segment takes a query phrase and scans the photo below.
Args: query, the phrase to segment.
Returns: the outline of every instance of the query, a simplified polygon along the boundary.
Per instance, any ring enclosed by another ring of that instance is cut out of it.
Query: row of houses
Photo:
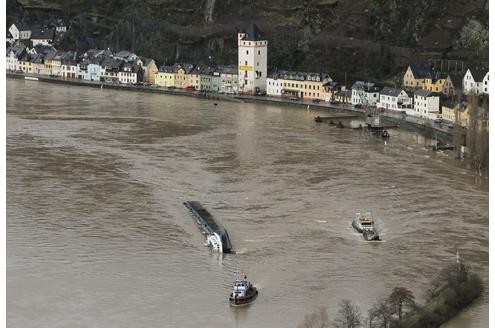
[[[195,65],[188,63],[176,63],[172,66],[164,65],[159,68],[155,78],[156,85],[169,88],[187,89],[206,92],[216,92],[230,94],[234,94],[238,93],[238,78],[237,67],[234,65],[216,65],[207,61]]]
[[[47,45],[38,45],[31,48],[25,46],[22,42],[17,41],[6,48],[7,56],[7,70],[12,71],[22,71],[23,73],[45,75],[67,79],[79,79],[91,81],[132,84],[143,82],[151,84],[155,84],[155,77],[158,70],[153,59],[143,57],[139,57],[135,54],[128,51],[121,51],[117,53],[113,53],[108,50],[103,50],[91,49],[82,54],[73,51],[59,52],[53,46]]]
[[[441,93],[448,96],[453,96],[461,92],[465,94],[488,94],[489,90],[489,73],[487,69],[468,69],[464,74],[456,73],[448,73],[436,71],[427,63],[409,65],[403,77],[403,88],[408,90],[419,89],[429,90],[428,91]]]
[[[443,113],[442,99],[465,93],[483,94],[488,93],[488,70],[467,70],[464,75],[440,73],[425,64],[415,64],[408,67],[404,75],[403,88],[384,87],[368,81],[356,81],[351,88],[332,80],[329,74],[320,72],[277,71],[267,74],[266,61],[268,41],[263,38],[261,30],[252,21],[244,30],[238,33],[238,44],[239,60],[238,65],[214,65],[211,60],[203,60],[196,64],[186,63],[176,63],[172,65],[163,65],[158,69],[153,59],[145,58],[128,51],[121,51],[114,53],[108,50],[92,49],[83,54],[72,52],[57,52],[52,46],[39,44],[28,48],[19,39],[7,47],[7,69],[12,71],[21,70],[28,73],[56,76],[67,79],[81,79],[91,81],[102,81],[116,83],[134,84],[143,82],[163,87],[235,94],[267,95],[274,97],[289,97],[293,99],[347,103],[357,107],[375,106],[390,111],[399,111],[409,115],[433,119],[441,117]],[[26,31],[19,29],[19,35]]]

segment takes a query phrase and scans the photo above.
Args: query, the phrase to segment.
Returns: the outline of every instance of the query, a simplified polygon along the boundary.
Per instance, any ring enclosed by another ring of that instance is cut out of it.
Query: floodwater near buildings
[[[440,268],[455,261],[456,250],[488,282],[488,187],[476,175],[443,154],[435,154],[424,148],[430,142],[417,134],[396,129],[387,143],[357,130],[341,129],[313,122],[314,112],[268,105],[221,102],[217,105],[200,99],[47,84],[31,81],[7,80],[7,323],[8,327],[98,326],[103,327],[202,327],[225,326],[256,327],[294,327],[309,312],[326,305],[331,319],[343,297],[355,302],[364,315],[376,300],[389,294],[394,286],[405,286],[421,301],[427,285]],[[183,204],[183,200],[200,200],[227,228],[237,254],[215,255],[203,246],[204,240]],[[227,302],[235,267],[242,269],[261,291],[256,302],[247,308],[232,310]],[[384,242],[368,244],[350,227],[353,216],[358,212],[372,211]],[[485,327],[488,323],[488,292],[476,304],[446,326],[451,327]]]

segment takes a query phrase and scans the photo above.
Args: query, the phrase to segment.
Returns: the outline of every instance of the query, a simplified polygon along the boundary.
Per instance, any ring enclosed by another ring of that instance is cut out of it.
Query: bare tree
[[[394,312],[392,307],[388,300],[389,299],[382,299],[375,303],[372,307],[369,312],[368,319],[369,327],[372,328],[379,327],[388,328],[392,321]]]
[[[320,308],[312,313],[305,315],[303,322],[302,322],[296,327],[299,328],[328,328],[329,326],[329,321],[327,312],[325,308],[324,307],[320,307]]]
[[[340,304],[340,308],[337,316],[334,320],[333,326],[336,328],[356,328],[361,326],[362,318],[359,309],[348,300],[343,300]]]
[[[389,303],[391,306],[394,313],[398,314],[399,320],[403,319],[402,318],[403,309],[405,306],[414,307],[415,303],[414,299],[415,299],[413,293],[409,290],[403,287],[395,287],[392,292],[388,299]]]

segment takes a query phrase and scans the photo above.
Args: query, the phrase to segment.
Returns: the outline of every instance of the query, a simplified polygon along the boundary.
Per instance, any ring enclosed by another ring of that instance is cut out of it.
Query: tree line
[[[422,305],[416,303],[416,299],[413,293],[405,287],[395,287],[389,296],[377,300],[364,316],[359,308],[348,299],[344,299],[340,302],[338,312],[334,319],[330,320],[326,308],[322,307],[311,313],[306,315],[297,328],[424,328],[438,327],[453,317],[460,311],[481,295],[483,288],[482,282],[478,275],[466,264],[458,260],[458,262],[443,268],[431,283],[426,292],[426,302]]]

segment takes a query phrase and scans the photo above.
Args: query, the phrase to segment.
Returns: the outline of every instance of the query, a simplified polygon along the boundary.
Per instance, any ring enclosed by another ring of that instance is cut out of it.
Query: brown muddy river
[[[434,154],[425,148],[429,141],[412,132],[393,130],[387,143],[356,130],[314,124],[313,117],[319,113],[267,105],[219,102],[190,98],[54,85],[46,83],[7,79],[7,327],[295,327],[307,313],[325,305],[331,319],[343,297],[357,304],[364,315],[377,299],[388,295],[395,286],[408,287],[421,302],[427,285],[440,268],[455,261],[456,250],[488,282],[488,186],[473,173],[444,154]],[[194,221],[181,203],[185,200],[199,200],[226,226],[238,255],[210,254]],[[230,310],[227,300],[236,266],[248,275],[261,292],[256,302],[246,309]],[[367,244],[349,225],[356,212],[372,211],[384,242]],[[488,292],[475,304],[446,327],[488,327]]]

